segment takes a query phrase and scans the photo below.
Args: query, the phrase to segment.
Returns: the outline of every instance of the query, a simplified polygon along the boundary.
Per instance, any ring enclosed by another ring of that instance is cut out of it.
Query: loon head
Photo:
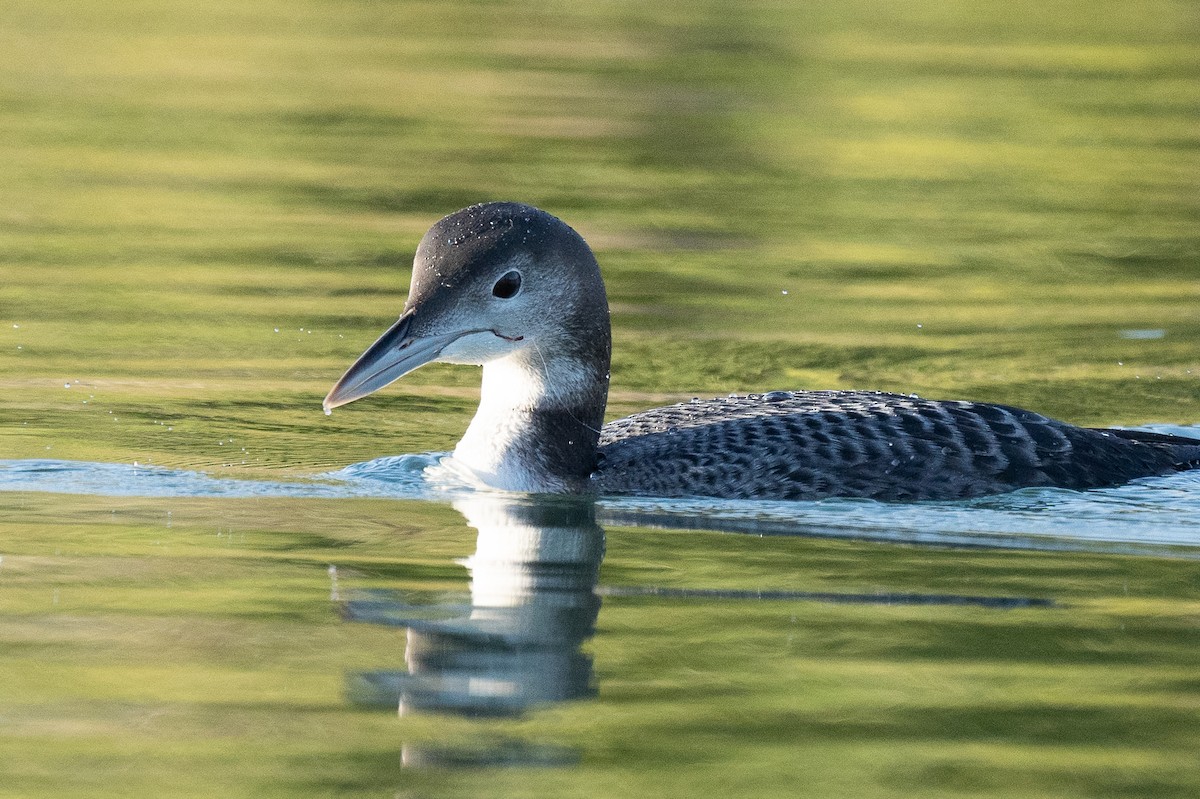
[[[415,255],[410,292],[402,316],[357,359],[330,391],[323,404],[326,411],[369,395],[428,362],[484,365],[505,361],[517,367],[509,379],[528,382],[533,392],[548,396],[581,388],[569,375],[602,373],[607,381],[610,341],[607,301],[597,262],[583,238],[561,220],[530,205],[500,201],[472,206],[441,219],[423,236]]]

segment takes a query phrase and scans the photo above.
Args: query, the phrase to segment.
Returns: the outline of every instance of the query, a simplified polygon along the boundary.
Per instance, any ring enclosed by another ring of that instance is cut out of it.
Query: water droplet
[[[1165,337],[1166,331],[1162,329],[1128,329],[1119,331],[1120,338],[1135,340],[1150,340],[1161,339]]]

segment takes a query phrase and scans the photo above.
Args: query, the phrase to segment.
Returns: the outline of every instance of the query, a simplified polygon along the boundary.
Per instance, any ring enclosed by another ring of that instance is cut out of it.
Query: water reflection
[[[470,573],[470,604],[413,605],[396,596],[371,595],[346,602],[343,610],[347,619],[408,628],[404,670],[358,673],[347,680],[350,699],[362,706],[398,708],[401,714],[422,710],[446,711],[468,715],[515,716],[535,705],[594,696],[593,659],[580,648],[593,634],[601,601],[595,590],[604,549],[604,533],[595,520],[595,505],[587,500],[555,499],[538,501],[479,495],[452,503],[478,532],[475,554],[461,562]]]
[[[355,595],[341,605],[346,619],[407,629],[403,668],[354,673],[346,677],[348,698],[360,707],[386,709],[404,715],[428,711],[505,720],[549,704],[594,697],[597,693],[593,660],[581,647],[594,635],[602,597],[650,596],[705,602],[807,601],[840,604],[977,606],[996,610],[1054,607],[1052,600],[1029,597],[887,592],[869,593],[630,586],[598,587],[599,568],[605,551],[605,535],[597,520],[597,505],[588,499],[474,494],[451,503],[478,532],[474,554],[460,562],[470,573],[470,601],[415,602],[395,593],[372,592]],[[580,748],[519,738],[485,725],[459,743],[431,740],[403,742],[400,761],[407,767],[433,768],[558,767],[576,765],[581,759]],[[335,572],[331,572],[334,600],[341,601]]]

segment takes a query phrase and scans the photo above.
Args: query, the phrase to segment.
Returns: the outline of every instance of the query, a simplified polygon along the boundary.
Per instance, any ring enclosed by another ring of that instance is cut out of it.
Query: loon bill
[[[571,227],[544,211],[518,203],[487,203],[466,208],[435,223],[417,247],[409,296],[400,319],[360,356],[324,399],[326,411],[364,397],[428,362],[483,365],[480,406],[452,458],[487,485],[512,491],[774,499],[813,499],[838,496],[896,500],[958,499],[1038,486],[1089,489],[1200,467],[1200,440],[1135,431],[1079,428],[1017,407],[960,401],[932,401],[904,395],[849,391],[776,392],[689,402],[603,423],[608,391],[611,343],[608,305],[599,267],[588,245]]]

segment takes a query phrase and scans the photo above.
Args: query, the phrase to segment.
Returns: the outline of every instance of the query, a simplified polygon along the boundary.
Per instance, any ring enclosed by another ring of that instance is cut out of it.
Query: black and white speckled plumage
[[[1200,441],[1150,433],[1079,428],[1027,411],[1003,406],[864,392],[780,392],[691,402],[647,411],[601,426],[608,392],[610,329],[605,289],[594,257],[582,238],[561,220],[528,205],[492,202],[464,209],[437,222],[421,241],[414,263],[412,288],[402,316],[341,378],[325,399],[326,410],[360,399],[429,361],[484,365],[480,408],[452,457],[453,464],[490,486],[517,491],[777,499],[811,499],[840,496],[895,500],[959,499],[1037,486],[1089,489],[1200,466]]]
[[[600,492],[663,496],[770,497],[780,499],[814,499],[833,496],[862,497],[883,500],[922,500],[967,498],[1034,486],[1086,489],[1121,484],[1132,479],[1200,466],[1200,441],[1128,431],[1078,428],[1026,410],[997,405],[957,401],[934,401],[887,393],[830,391],[776,392],[688,402],[644,412],[605,425],[601,432],[599,465],[592,479]]]

